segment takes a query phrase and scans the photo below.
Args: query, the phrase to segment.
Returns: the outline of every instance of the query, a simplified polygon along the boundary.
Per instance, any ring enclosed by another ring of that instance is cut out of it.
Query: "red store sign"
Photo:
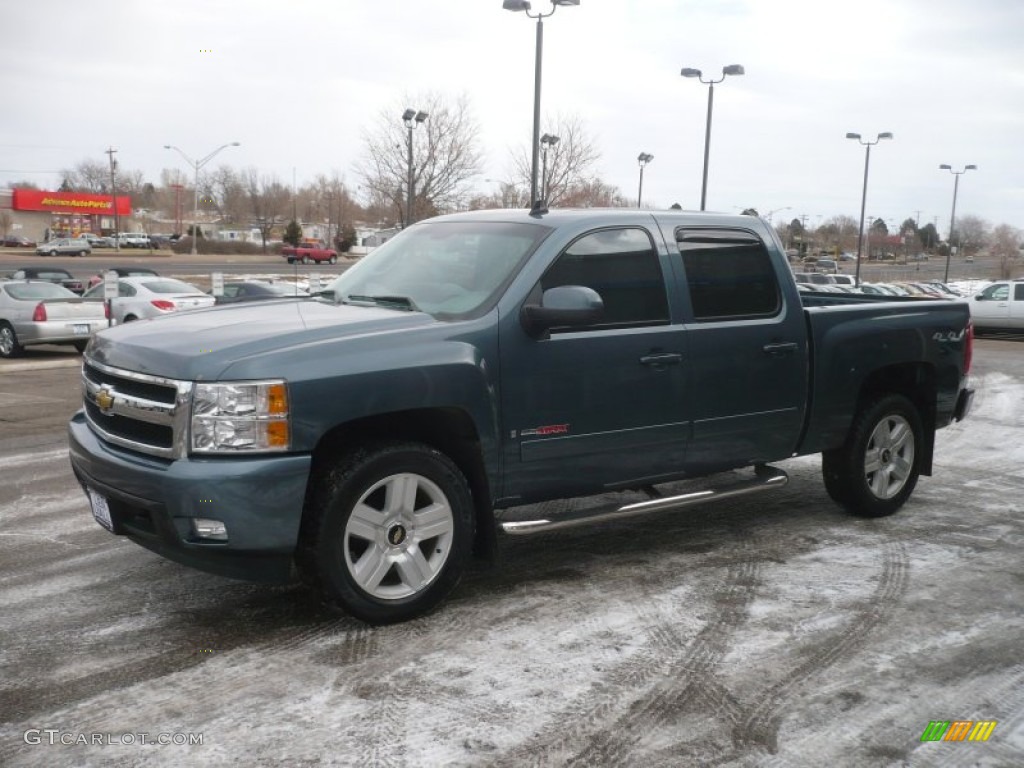
[[[58,213],[101,214],[111,215],[114,211],[111,196],[70,192],[52,192],[17,188],[13,190],[12,209],[23,211],[42,211]],[[131,215],[131,201],[129,196],[116,196],[117,213],[124,216]]]

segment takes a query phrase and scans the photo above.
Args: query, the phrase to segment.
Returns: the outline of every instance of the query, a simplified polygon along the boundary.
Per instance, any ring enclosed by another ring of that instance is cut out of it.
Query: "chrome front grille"
[[[82,370],[85,413],[91,428],[105,441],[149,455],[172,459],[185,456],[187,451],[189,409],[193,383],[119,369],[86,360]]]

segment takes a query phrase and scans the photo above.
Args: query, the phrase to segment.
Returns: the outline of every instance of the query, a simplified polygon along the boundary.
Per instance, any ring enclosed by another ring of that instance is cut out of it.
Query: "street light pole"
[[[729,75],[744,75],[745,71],[742,65],[734,64],[723,67],[722,78],[705,80],[701,70],[692,68],[683,68],[680,73],[683,77],[698,78],[700,82],[709,86],[704,151],[700,210],[704,211],[706,207],[706,198],[711,130],[712,120],[714,85],[723,81]]]
[[[641,152],[638,156],[639,170],[638,204],[638,209],[641,208],[644,168],[649,162],[653,160],[653,155]]]
[[[943,283],[948,282],[949,278],[950,261],[954,228],[957,197],[959,177],[969,170],[977,170],[977,166],[973,164],[968,164],[960,171],[954,171],[950,165],[946,164],[942,164],[938,168],[948,170],[955,176],[954,190],[949,235],[947,245],[947,255],[946,260],[945,273]]]
[[[193,226],[191,240],[191,249],[190,254],[197,255],[198,221],[199,189],[198,185],[200,169],[215,156],[223,150],[229,147],[236,146],[240,146],[240,142],[232,142],[223,145],[214,150],[204,157],[198,160],[194,160],[182,150],[178,147],[173,145],[164,145],[164,149],[172,149],[178,152],[188,163],[194,167],[194,182],[195,186],[194,195],[194,205]]]
[[[547,163],[547,156],[548,150],[560,141],[560,137],[555,135],[545,133],[541,138],[540,142],[543,148],[542,155],[542,169],[540,181],[540,194],[539,199],[542,200],[545,206],[548,204],[548,186]]]
[[[580,0],[551,0],[552,8],[550,12],[545,14],[539,12],[535,14],[530,13],[531,4],[526,0],[503,0],[503,9],[516,12],[524,12],[528,18],[537,18],[535,52],[534,97],[531,170],[531,209],[535,206],[539,198],[538,191],[538,168],[540,160],[540,115],[542,72],[543,28],[543,19],[553,15],[559,6],[576,6],[580,5]]]
[[[117,151],[111,145],[106,152],[109,157],[111,184],[111,198],[113,205],[113,209],[115,225],[114,230],[114,236],[115,252],[120,252],[120,247],[119,236],[120,228],[116,194],[116,182],[115,173],[117,165],[114,155]]]
[[[425,112],[407,108],[402,115],[402,119],[408,129],[407,152],[407,176],[406,227],[410,226],[413,222],[414,202],[414,178],[413,155],[413,130],[424,122],[429,115]]]
[[[869,142],[862,139],[860,134],[847,132],[846,138],[857,140],[866,147],[864,176],[862,192],[862,201],[858,234],[857,259],[855,271],[855,285],[860,286],[860,276],[866,205],[866,195],[868,179],[870,155],[871,146],[878,144],[881,139],[893,139],[893,134],[889,132],[879,133],[874,141]]]

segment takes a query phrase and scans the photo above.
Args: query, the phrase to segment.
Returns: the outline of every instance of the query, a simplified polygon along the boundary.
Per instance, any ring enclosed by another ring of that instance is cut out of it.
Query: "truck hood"
[[[94,335],[87,354],[88,360],[132,371],[185,380],[214,380],[230,365],[244,358],[310,344],[385,333],[392,334],[433,325],[436,321],[428,314],[375,307],[336,305],[321,301],[287,299],[193,311],[120,325]]]

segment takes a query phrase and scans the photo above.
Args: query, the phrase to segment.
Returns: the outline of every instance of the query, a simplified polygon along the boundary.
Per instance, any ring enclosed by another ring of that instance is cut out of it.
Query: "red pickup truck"
[[[291,264],[298,262],[306,264],[312,262],[316,263],[327,262],[331,264],[337,263],[338,255],[335,250],[312,243],[301,243],[297,246],[286,245],[282,248],[281,255]]]

